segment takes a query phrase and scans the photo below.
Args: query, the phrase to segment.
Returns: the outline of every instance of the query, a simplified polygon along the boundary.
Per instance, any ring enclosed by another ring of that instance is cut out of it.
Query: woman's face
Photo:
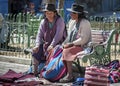
[[[36,8],[35,7],[34,3],[30,3],[30,8],[32,9]]]
[[[73,12],[71,12],[70,16],[71,14],[71,19],[74,20],[78,20],[78,14]]]
[[[45,14],[47,19],[51,22],[54,20],[54,17],[56,13],[52,11],[46,11]]]

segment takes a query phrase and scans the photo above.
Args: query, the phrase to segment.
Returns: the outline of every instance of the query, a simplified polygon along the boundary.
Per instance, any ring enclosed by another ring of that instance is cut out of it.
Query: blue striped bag
[[[57,81],[61,78],[66,74],[66,68],[62,60],[61,61],[62,53],[62,48],[59,46],[58,48],[57,46],[53,52],[53,57],[52,55],[49,59],[49,62],[47,63],[43,69],[41,74],[43,78],[48,79],[46,80],[53,81],[51,82]]]

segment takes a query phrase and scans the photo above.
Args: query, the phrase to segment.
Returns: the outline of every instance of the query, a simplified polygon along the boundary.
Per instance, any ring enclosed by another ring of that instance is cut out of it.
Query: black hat
[[[46,4],[44,9],[41,11],[56,11],[56,8],[54,4]]]
[[[78,13],[89,13],[86,11],[84,11],[84,7],[81,5],[75,3],[73,4],[72,4],[71,8],[66,9],[71,12]]]

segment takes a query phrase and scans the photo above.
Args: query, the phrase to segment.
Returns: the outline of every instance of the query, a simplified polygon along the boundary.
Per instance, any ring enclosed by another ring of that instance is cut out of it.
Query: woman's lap
[[[67,48],[63,50],[63,58],[61,59],[68,61],[72,61],[76,58],[76,54],[84,49],[79,46],[72,46],[74,47]]]

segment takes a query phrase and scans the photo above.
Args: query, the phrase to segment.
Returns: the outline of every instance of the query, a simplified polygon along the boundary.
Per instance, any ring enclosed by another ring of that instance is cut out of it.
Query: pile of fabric
[[[103,66],[103,65],[96,66],[92,66],[86,67],[85,76],[84,86],[94,86],[92,85],[97,86],[110,86],[110,83],[116,83],[120,82],[120,64],[119,60],[114,60],[108,64]]]
[[[9,71],[4,74],[0,76],[0,85],[5,86],[34,86],[43,84],[43,82],[39,80],[40,79],[36,77],[32,74],[17,73],[14,71],[10,69],[9,70]]]
[[[104,65],[94,65],[86,67],[85,74],[84,78],[80,78],[82,77],[75,79],[77,80],[72,83],[73,85],[71,86],[110,86],[110,84],[115,83],[119,83],[120,81],[120,61],[118,60],[114,60],[109,63],[110,64]]]

